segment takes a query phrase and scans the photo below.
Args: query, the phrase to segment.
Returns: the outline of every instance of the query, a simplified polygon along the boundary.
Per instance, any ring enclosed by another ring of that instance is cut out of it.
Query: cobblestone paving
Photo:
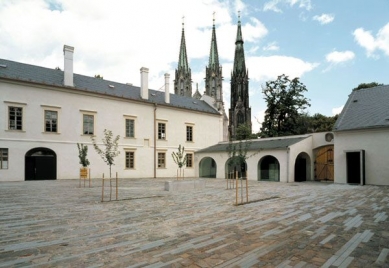
[[[223,267],[389,267],[389,187],[375,186],[357,186],[310,182],[296,183],[249,182],[250,201],[259,201],[234,207],[235,190],[226,190],[225,180],[207,180],[205,190],[193,192],[175,193],[164,191],[164,179],[120,179],[119,201],[101,202],[101,180],[93,180],[91,188],[78,188],[78,180],[71,180],[0,183],[0,267]]]

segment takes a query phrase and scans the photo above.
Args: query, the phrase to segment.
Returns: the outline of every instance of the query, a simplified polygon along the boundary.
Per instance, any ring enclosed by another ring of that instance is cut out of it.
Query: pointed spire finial
[[[213,25],[215,25],[215,13],[217,12],[213,12]]]
[[[182,19],[182,29],[184,29],[184,24],[185,16],[183,16]]]
[[[238,20],[240,23],[240,13],[241,11],[239,9],[238,14]]]

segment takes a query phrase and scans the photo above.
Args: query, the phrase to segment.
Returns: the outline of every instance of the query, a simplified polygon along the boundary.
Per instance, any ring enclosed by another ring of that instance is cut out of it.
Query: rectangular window
[[[125,152],[125,158],[126,168],[129,169],[134,169],[135,165],[135,157],[134,159],[135,155],[134,152]]]
[[[158,139],[161,140],[165,140],[166,138],[166,125],[163,123],[158,123]]]
[[[165,160],[165,153],[158,153],[158,168],[165,168],[166,165]]]
[[[8,149],[4,148],[0,148],[0,169],[8,169]]]
[[[58,112],[56,111],[45,110],[45,132],[55,132],[56,134],[57,130],[58,116]]]
[[[84,114],[83,117],[83,134],[86,135],[93,135],[94,133],[94,115],[90,115]]]
[[[134,126],[135,128],[135,121],[132,119],[126,119],[125,122],[126,126],[124,127],[126,127],[125,131],[126,137],[130,137],[133,138],[134,136],[135,130]]]
[[[191,141],[189,142],[193,141],[193,127],[191,126],[186,126],[186,141]]]
[[[193,167],[193,154],[189,153],[187,154],[186,155],[186,167],[190,167],[189,168]]]
[[[23,108],[19,107],[14,107],[10,106],[9,109],[9,130],[22,130],[22,122]]]

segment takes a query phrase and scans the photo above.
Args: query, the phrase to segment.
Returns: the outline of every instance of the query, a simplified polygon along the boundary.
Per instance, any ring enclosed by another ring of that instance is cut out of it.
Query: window
[[[45,110],[45,132],[57,132],[58,114],[58,112],[56,111]]]
[[[165,140],[166,138],[166,125],[163,123],[158,123],[158,139],[161,140]]]
[[[158,168],[165,168],[166,165],[165,160],[165,153],[158,153]]]
[[[186,141],[193,141],[193,127],[191,126],[186,126]]]
[[[125,164],[127,169],[134,169],[135,165],[135,153],[133,152],[125,152]]]
[[[22,130],[22,122],[23,108],[21,107],[16,107],[10,106],[9,109],[9,130]]]
[[[125,122],[126,125],[125,126],[126,130],[125,128],[125,135],[126,137],[130,137],[133,138],[134,136],[135,130],[134,126],[135,128],[135,121],[132,119],[126,119]]]
[[[8,149],[4,148],[0,148],[0,169],[8,169]]]
[[[189,153],[187,154],[186,155],[186,167],[190,167],[189,168],[193,167],[193,154]]]
[[[83,134],[86,135],[93,135],[94,133],[94,115],[90,115],[84,114],[83,117]]]

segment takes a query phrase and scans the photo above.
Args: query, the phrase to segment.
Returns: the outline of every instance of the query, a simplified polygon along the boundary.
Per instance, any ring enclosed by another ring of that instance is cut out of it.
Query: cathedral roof
[[[88,76],[78,74],[74,74],[74,87],[68,87],[64,86],[64,71],[26,64],[3,59],[0,59],[0,79],[10,79],[35,84],[40,84],[46,86],[51,86],[65,88],[71,91],[82,93],[90,93],[121,98],[127,100],[131,100],[149,103],[154,103],[162,105],[198,111],[215,114],[219,114],[215,109],[203,101],[188,97],[170,94],[170,103],[165,103],[165,91],[149,90],[149,98],[146,100],[141,98],[140,93],[140,87]]]
[[[217,43],[215,27],[215,20],[213,20],[212,36],[210,52],[209,61],[209,68],[215,67],[218,68],[219,64],[218,51],[217,47]]]
[[[245,59],[244,51],[244,47],[243,45],[244,43],[242,35],[241,24],[240,18],[239,16],[238,24],[237,35],[235,45],[235,53],[234,60],[233,73],[237,73],[246,72]]]
[[[178,70],[182,69],[184,72],[188,73],[190,69],[188,64],[187,55],[185,38],[184,27],[184,23],[182,23],[182,32],[180,50],[179,55],[178,66]]]

